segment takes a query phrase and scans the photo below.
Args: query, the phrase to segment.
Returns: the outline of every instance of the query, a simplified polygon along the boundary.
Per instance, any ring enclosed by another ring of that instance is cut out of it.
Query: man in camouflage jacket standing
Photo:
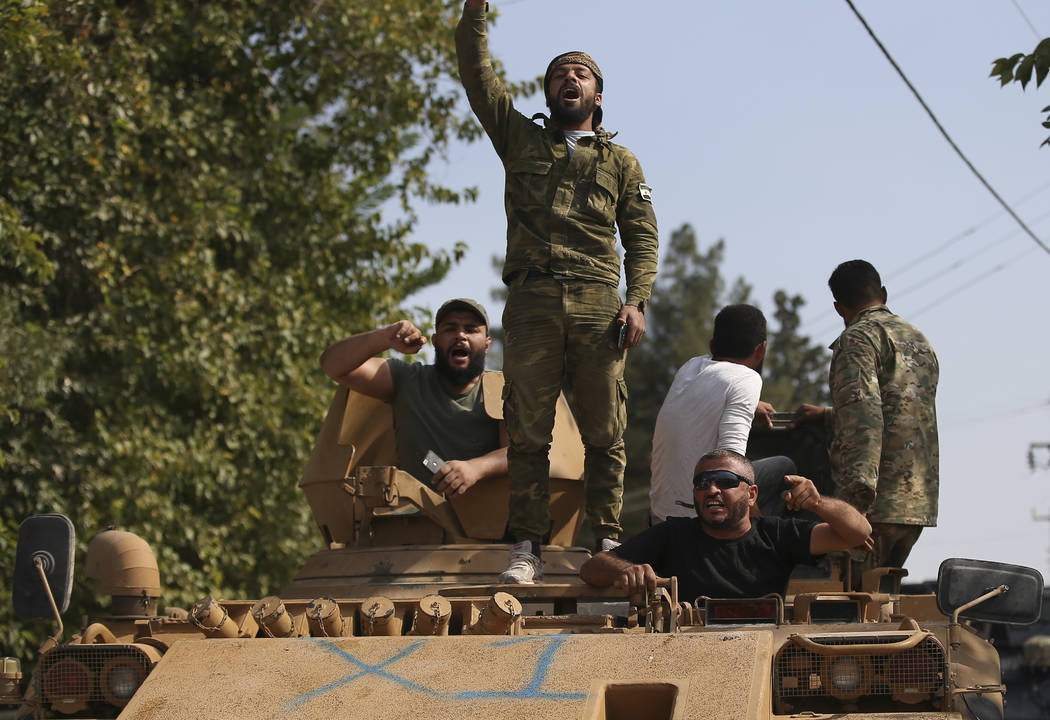
[[[832,346],[833,354],[829,379],[833,408],[805,405],[799,410],[802,420],[823,418],[832,430],[830,461],[838,496],[866,514],[873,527],[874,548],[862,562],[854,564],[854,582],[857,587],[861,571],[874,567],[902,567],[924,526],[936,526],[938,499],[939,465],[935,401],[939,370],[937,358],[925,335],[886,308],[887,293],[875,268],[862,259],[841,263],[828,280],[837,313],[845,320],[846,328]]]
[[[636,157],[601,128],[603,76],[593,58],[580,51],[560,55],[549,64],[543,84],[551,117],[528,118],[515,110],[509,95],[493,70],[486,41],[486,6],[484,0],[467,0],[456,34],[459,73],[472,108],[491,141],[506,170],[507,253],[502,276],[509,289],[503,320],[504,332],[505,418],[510,441],[508,457],[511,496],[509,532],[515,543],[503,582],[534,582],[542,580],[540,544],[549,532],[549,452],[557,398],[565,376],[571,386],[574,412],[585,447],[585,470],[588,516],[601,550],[618,537],[625,461],[623,433],[626,422],[626,390],[623,379],[625,350],[638,344],[645,330],[644,303],[648,300],[657,269],[657,230],[651,192]],[[619,296],[620,256],[615,245],[617,226],[625,252],[626,302]]]

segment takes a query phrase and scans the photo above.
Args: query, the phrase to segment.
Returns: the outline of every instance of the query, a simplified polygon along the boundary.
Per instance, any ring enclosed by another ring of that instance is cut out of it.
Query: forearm
[[[380,328],[375,330],[350,336],[333,344],[325,350],[320,359],[321,368],[332,379],[345,384],[348,376],[363,365],[367,361],[391,348],[389,328]]]
[[[486,454],[468,461],[472,464],[482,480],[497,477],[502,477],[508,474],[507,447],[501,447]]]
[[[658,251],[657,231],[654,217],[652,223],[643,223],[634,227],[620,226],[621,240],[625,248],[624,265],[627,289],[625,305],[644,306],[650,297],[657,273]]]
[[[492,70],[487,44],[486,16],[484,3],[467,2],[455,32],[455,41],[458,65],[461,80],[473,105],[473,101],[483,87],[483,76]]]
[[[624,265],[627,290],[625,304],[638,305],[649,299],[657,273],[658,251],[658,228],[652,200],[652,191],[646,183],[639,162],[628,150],[625,156],[621,183],[619,188],[620,200],[617,212],[617,222],[624,251]]]
[[[582,565],[579,572],[580,577],[589,584],[598,587],[609,587],[616,583],[633,564],[608,552],[604,552],[596,554]]]
[[[501,154],[509,126],[510,118],[513,112],[513,103],[502,82],[494,70],[488,48],[485,3],[467,3],[455,33],[455,39],[459,74],[471,108],[496,148],[497,152]]]
[[[829,374],[829,382],[834,410],[832,415],[833,433],[830,455],[833,479],[837,488],[836,496],[846,500],[863,513],[871,512],[874,502],[882,450],[882,440],[884,425],[877,353],[868,338],[846,330],[838,341]]]
[[[656,279],[656,247],[654,242],[651,253],[647,251],[641,258],[638,253],[626,252],[624,260],[624,273],[627,277],[627,299],[625,304],[633,305],[637,308],[643,308],[648,301],[653,289],[653,283]]]
[[[871,512],[877,488],[882,439],[881,408],[876,408],[866,412],[857,407],[841,408],[835,415],[835,425],[830,453],[832,475],[836,488],[836,496],[848,502],[863,513]],[[878,423],[871,420],[872,413],[877,415]]]
[[[847,502],[833,498],[822,497],[819,505],[814,511],[821,519],[827,523],[831,530],[841,538],[845,547],[852,547],[862,544],[871,533],[871,527],[869,521],[852,505]]]

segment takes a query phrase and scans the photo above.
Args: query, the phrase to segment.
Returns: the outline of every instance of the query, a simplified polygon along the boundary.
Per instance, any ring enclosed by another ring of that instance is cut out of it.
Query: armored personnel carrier
[[[734,720],[769,718],[1003,718],[1004,691],[996,649],[973,630],[971,622],[1028,624],[1039,617],[1043,578],[1032,569],[971,560],[944,561],[935,594],[900,595],[900,571],[874,571],[854,593],[844,572],[792,582],[786,597],[731,599],[679,597],[676,578],[668,578],[653,595],[625,597],[620,590],[589,587],[576,574],[590,553],[572,544],[582,518],[582,446],[566,403],[560,401],[552,460],[552,538],[544,550],[546,583],[535,585],[497,585],[509,548],[500,542],[507,517],[507,483],[488,482],[450,500],[397,468],[389,410],[384,405],[341,389],[333,401],[301,482],[326,546],[304,562],[287,587],[261,599],[214,598],[204,589],[192,609],[157,612],[161,576],[149,547],[138,536],[118,530],[103,531],[89,543],[85,573],[112,597],[111,616],[87,620],[64,642],[62,621],[72,577],[73,526],[61,515],[30,517],[21,527],[13,592],[17,612],[26,618],[55,617],[59,632],[40,649],[32,677],[22,678],[18,659],[0,659],[0,716],[27,718],[581,718],[694,718]],[[499,407],[499,377],[485,376],[486,407]]]

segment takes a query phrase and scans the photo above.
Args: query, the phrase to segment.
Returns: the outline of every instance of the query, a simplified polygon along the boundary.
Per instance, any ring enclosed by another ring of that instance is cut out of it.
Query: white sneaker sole
[[[517,576],[513,576],[502,574],[499,579],[500,584],[535,584],[537,580],[533,579],[529,580],[518,578]]]

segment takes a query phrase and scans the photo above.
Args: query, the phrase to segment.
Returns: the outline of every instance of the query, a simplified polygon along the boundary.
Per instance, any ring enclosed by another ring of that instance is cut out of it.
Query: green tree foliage
[[[993,68],[989,76],[999,78],[1001,87],[1013,82],[1019,82],[1025,91],[1034,71],[1037,89],[1050,73],[1050,38],[1044,38],[1037,45],[1031,54],[1017,53],[1009,57],[998,58],[993,63]],[[1043,127],[1050,129],[1050,114],[1043,123]],[[1047,137],[1040,146],[1046,145],[1050,146],[1050,137]],[[1050,113],[1050,105],[1043,108],[1041,112]]]
[[[11,616],[10,581],[18,522],[34,512],[63,512],[75,521],[80,546],[110,522],[143,535],[159,557],[166,604],[187,605],[204,594],[255,596],[277,590],[320,540],[296,484],[331,389],[316,367],[320,350],[332,339],[395,317],[406,295],[442,277],[454,258],[408,241],[415,201],[459,202],[475,195],[432,183],[426,171],[453,139],[472,139],[479,131],[459,103],[452,38],[458,8],[441,0],[409,0],[260,3],[0,0],[0,345],[0,654],[20,654],[32,640]],[[78,586],[72,615],[85,610],[89,595]],[[400,220],[382,219],[392,207]]]
[[[505,333],[501,325],[495,324],[488,329],[493,341],[486,358],[486,367],[490,369],[501,369],[503,362],[503,352],[505,337]],[[505,304],[508,294],[507,286],[502,282],[502,272],[504,264],[504,256],[493,253],[490,257],[490,266],[498,279],[501,281],[490,289],[490,299],[501,306]],[[490,322],[495,322],[497,318],[490,316]]]
[[[657,415],[677,370],[689,358],[707,353],[715,314],[725,303],[725,283],[719,270],[724,256],[724,240],[719,240],[701,251],[693,228],[687,224],[672,232],[670,239],[661,244],[661,265],[651,298],[646,309],[647,334],[639,346],[629,351],[625,374],[630,394],[628,405],[629,425],[625,441],[628,453],[628,473],[632,478],[643,478],[647,489],[652,435]],[[747,302],[750,289],[739,282],[731,294],[733,302]]]
[[[828,384],[829,353],[823,346],[812,344],[810,338],[799,334],[800,319],[799,312],[805,301],[800,295],[789,296],[784,290],[777,290],[773,297],[775,309],[771,318],[767,318],[771,325],[763,371],[764,378],[762,398],[781,411],[792,411],[802,403],[827,404],[831,402]]]
[[[694,356],[707,354],[715,314],[726,304],[751,302],[751,287],[742,279],[737,279],[728,290],[720,270],[726,244],[721,239],[702,250],[693,228],[686,224],[672,232],[670,240],[661,244],[661,267],[646,314],[647,334],[641,345],[628,353],[626,376],[630,395],[628,405],[629,423],[625,439],[628,455],[623,522],[628,533],[638,532],[645,526],[648,508],[648,488],[652,434],[661,405],[679,367]],[[801,402],[825,402],[827,395],[826,383],[829,354],[798,333],[800,309],[805,300],[779,290],[774,294],[775,313],[767,318],[770,328],[762,398],[781,411],[791,411]]]

